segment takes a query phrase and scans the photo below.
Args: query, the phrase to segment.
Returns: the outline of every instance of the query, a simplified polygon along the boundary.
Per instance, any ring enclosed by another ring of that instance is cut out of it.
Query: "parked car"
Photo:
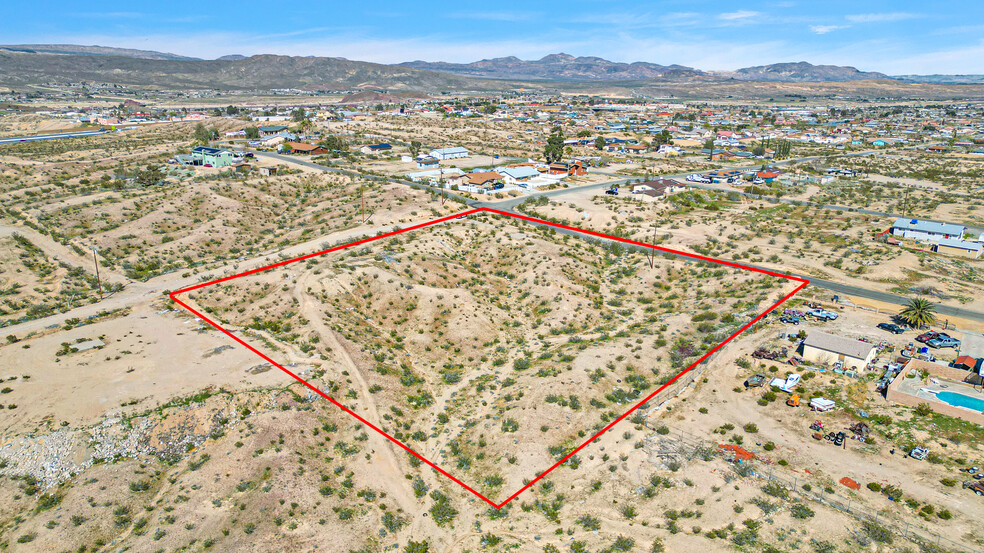
[[[819,308],[815,308],[807,312],[807,314],[816,318],[823,320],[831,321],[835,320],[840,316],[836,313]]]
[[[618,195],[618,189],[617,187],[613,187],[606,190],[605,193],[609,195]]]
[[[926,342],[927,345],[934,348],[956,348],[960,346],[961,341],[945,335],[941,335]]]
[[[759,373],[754,375],[750,377],[744,382],[744,386],[747,388],[762,387],[764,384],[767,378],[764,374]]]
[[[889,323],[878,323],[877,328],[885,330],[890,332],[894,334],[902,334],[905,330],[900,326],[895,324]]]
[[[937,337],[942,335],[945,336],[946,334],[934,331],[928,331],[918,336],[917,336],[916,340],[924,343]]]
[[[924,460],[927,456],[929,452],[927,449],[920,447],[916,447],[910,451],[909,456],[917,460]]]
[[[780,321],[783,323],[797,325],[800,323],[800,318],[795,316],[789,315],[784,315],[780,317]]]

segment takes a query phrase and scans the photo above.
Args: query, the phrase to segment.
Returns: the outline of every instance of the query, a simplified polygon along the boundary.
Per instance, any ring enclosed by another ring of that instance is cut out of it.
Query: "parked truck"
[[[822,320],[828,321],[832,321],[837,319],[839,315],[837,313],[819,308],[815,308],[807,312],[807,314],[815,318]]]

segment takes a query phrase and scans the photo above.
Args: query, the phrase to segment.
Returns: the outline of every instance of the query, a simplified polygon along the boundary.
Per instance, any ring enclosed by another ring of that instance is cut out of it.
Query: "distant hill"
[[[280,89],[368,91],[364,94],[350,96],[344,101],[356,103],[400,103],[417,98],[406,93],[429,95],[494,92],[519,89],[561,91],[584,94],[624,94],[640,92],[656,97],[677,98],[781,98],[806,95],[828,96],[832,94],[865,97],[903,96],[939,99],[984,97],[984,75],[941,75],[889,77],[881,73],[860,71],[852,67],[814,65],[804,62],[751,67],[733,71],[702,71],[685,66],[614,62],[600,58],[553,54],[532,62],[509,57],[464,64],[417,62],[389,65],[328,57],[264,55],[245,57],[233,54],[214,60],[203,60],[156,52],[89,46],[59,45],[0,45],[0,86],[19,90],[42,83],[105,83],[164,90],[207,89],[234,92],[253,92]],[[767,86],[754,84],[767,80]]]
[[[624,63],[611,61],[598,57],[575,57],[564,53],[548,55],[538,60],[522,60],[514,56],[490,59],[464,64],[420,61],[404,62],[401,66],[451,73],[457,75],[487,79],[539,80],[556,81],[611,81],[653,79],[672,71],[677,75],[702,73],[691,68],[678,65],[667,66],[645,62]]]
[[[187,57],[169,53],[164,53],[153,51],[97,46],[90,46],[55,44],[29,44],[27,45],[0,45],[0,52],[7,51],[25,53],[38,53],[67,55],[114,56],[154,60],[198,60],[198,58]]]
[[[722,76],[729,76],[736,79],[752,81],[805,82],[837,82],[863,80],[891,79],[886,74],[875,72],[865,72],[849,66],[815,65],[805,62],[797,62],[795,63],[780,63],[768,65],[743,68],[732,72],[718,72]]]
[[[956,75],[935,74],[931,75],[901,75],[893,76],[892,78],[903,82],[914,83],[955,84],[984,84],[984,75]]]
[[[221,90],[266,90],[284,88],[319,90],[348,90],[366,88],[378,88],[397,91],[432,91],[490,89],[487,84],[452,75],[403,67],[347,60],[340,58],[259,55],[237,60],[189,60],[148,59],[126,56],[35,53],[0,49],[0,85],[19,86],[48,81],[78,82],[82,81],[112,83],[167,89],[210,88]]]

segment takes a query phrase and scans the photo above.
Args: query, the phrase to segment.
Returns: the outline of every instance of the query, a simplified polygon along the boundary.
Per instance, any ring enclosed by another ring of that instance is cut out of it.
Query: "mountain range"
[[[19,86],[53,80],[103,82],[162,88],[213,88],[221,90],[264,90],[286,88],[344,90],[372,88],[422,92],[477,90],[505,90],[529,84],[545,87],[588,90],[607,85],[622,87],[688,83],[719,84],[736,81],[790,83],[839,83],[855,81],[880,81],[889,83],[983,84],[984,75],[908,75],[892,77],[883,73],[863,71],[848,66],[814,65],[806,62],[782,63],[723,71],[703,70],[675,64],[665,65],[647,62],[622,63],[591,56],[577,57],[562,53],[549,55],[537,60],[523,60],[513,56],[461,63],[414,61],[391,65],[349,60],[331,57],[266,55],[246,56],[235,54],[207,60],[153,51],[107,47],[57,44],[0,45],[0,85]]]
[[[568,54],[561,53],[548,55],[538,60],[522,60],[514,56],[488,59],[465,64],[442,62],[431,62],[419,61],[405,62],[398,65],[419,69],[438,71],[476,78],[526,80],[571,81],[604,81],[654,79],[670,73],[677,75],[689,74],[694,75],[703,73],[692,68],[678,65],[667,66],[645,62],[624,63],[611,61],[598,57],[575,57]]]
[[[123,51],[112,53],[89,54],[85,53],[50,53],[37,49],[33,52],[0,46],[0,84],[17,87],[51,81],[115,83],[133,86],[166,89],[270,90],[274,89],[347,90],[376,87],[388,89],[417,91],[474,90],[473,83],[468,79],[444,73],[416,70],[406,67],[348,60],[341,58],[259,55],[242,58],[211,60],[185,59],[166,59],[142,52]]]

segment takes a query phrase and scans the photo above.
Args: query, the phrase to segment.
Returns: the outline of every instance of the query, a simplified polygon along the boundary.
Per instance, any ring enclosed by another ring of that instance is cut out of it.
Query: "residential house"
[[[437,158],[430,156],[425,156],[417,159],[416,162],[417,167],[423,169],[433,169],[439,167],[439,161]]]
[[[780,172],[768,171],[760,171],[756,173],[756,178],[760,178],[766,183],[770,183],[774,182],[776,178],[780,177]]]
[[[579,176],[587,174],[587,170],[583,163],[579,161],[575,161],[571,163],[556,162],[549,165],[547,173],[553,175]]]
[[[467,158],[469,154],[468,150],[462,147],[450,147],[446,148],[441,148],[433,150],[429,153],[430,156],[438,160],[443,160],[463,158]]]
[[[530,179],[539,176],[540,172],[534,167],[527,165],[522,165],[514,167],[508,167],[498,170],[498,173],[502,175],[503,180],[506,184],[513,185],[517,185]]]
[[[701,150],[702,155],[709,155],[711,160],[718,161],[729,161],[734,158],[734,154],[731,152],[726,150],[716,149],[711,150],[706,148]]]
[[[257,128],[261,137],[271,136],[280,133],[287,131],[288,127],[286,126],[277,125],[273,126],[262,126]]]
[[[291,152],[308,155],[325,155],[329,153],[329,150],[319,145],[297,142],[287,142],[282,145],[285,150],[289,148]]]
[[[481,188],[492,188],[497,183],[502,181],[502,175],[494,171],[481,171],[477,172],[467,173],[448,179],[448,184],[453,185]]]
[[[392,149],[391,145],[387,143],[378,143],[380,144],[367,145],[360,148],[360,152],[364,154],[377,154],[382,153],[388,151]]]
[[[631,194],[641,194],[656,198],[661,198],[687,189],[687,185],[677,180],[660,178],[655,180],[638,183],[631,185]]]
[[[857,370],[864,369],[874,360],[877,350],[871,343],[814,330],[807,335],[803,343],[803,351],[802,355],[805,360],[816,363],[832,363],[841,362],[843,367]]]
[[[628,145],[624,147],[624,151],[631,154],[643,154],[648,153],[649,149],[647,145],[641,144],[637,144],[633,145]]]
[[[899,218],[893,224],[891,231],[893,235],[921,241],[934,242],[938,242],[943,239],[952,239],[961,240],[967,228],[961,225],[914,219],[909,219]]]
[[[237,161],[233,152],[228,150],[200,146],[193,149],[191,153],[193,165],[217,167],[224,167],[229,166]]]

